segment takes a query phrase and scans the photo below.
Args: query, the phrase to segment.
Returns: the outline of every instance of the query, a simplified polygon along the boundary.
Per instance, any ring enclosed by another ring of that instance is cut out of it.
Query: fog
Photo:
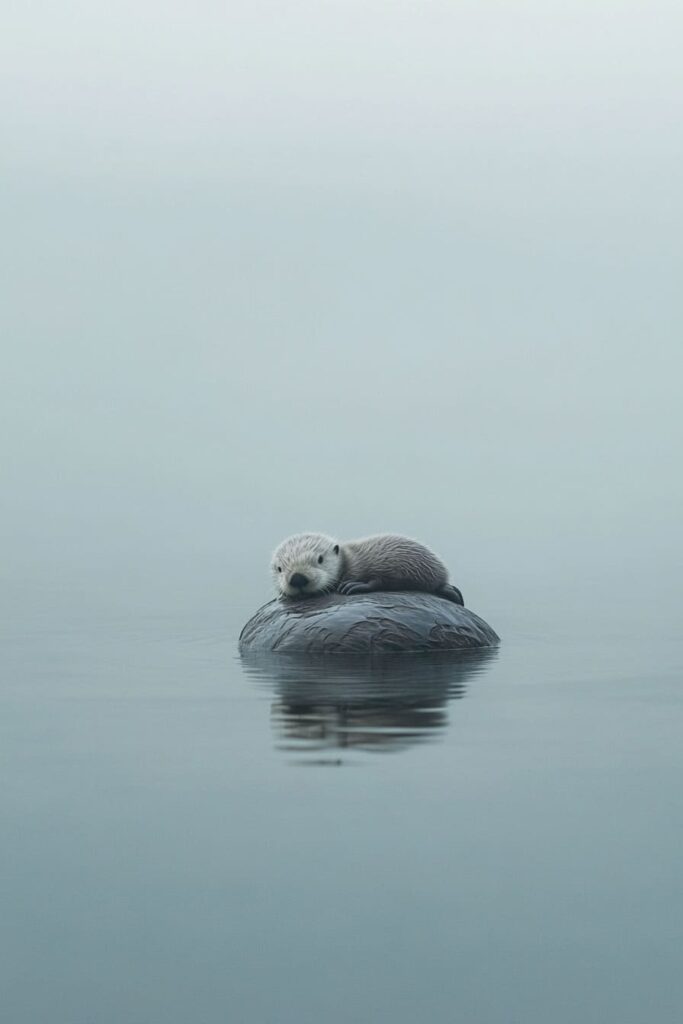
[[[268,553],[288,533],[311,528],[344,537],[388,530],[411,533],[440,551],[467,595],[485,602],[522,584],[628,591],[668,601],[681,568],[680,241],[682,222],[681,6],[662,3],[368,3],[219,4],[65,4],[8,11],[2,40],[3,234],[3,515],[8,581],[88,579],[163,601],[173,589],[213,586],[252,605],[268,594]]]
[[[11,1023],[367,1024],[466,1021],[475,1024],[665,1024],[683,1019],[680,956],[683,746],[681,313],[683,6],[622,0],[421,0],[147,3],[60,0],[57,4],[6,4],[0,41],[0,193],[2,200],[0,607],[3,859],[0,880],[3,1007]],[[502,638],[495,651],[331,662],[238,658],[238,630],[271,594],[270,552],[287,535],[304,529],[348,537],[389,530],[413,535],[440,553],[467,602]]]

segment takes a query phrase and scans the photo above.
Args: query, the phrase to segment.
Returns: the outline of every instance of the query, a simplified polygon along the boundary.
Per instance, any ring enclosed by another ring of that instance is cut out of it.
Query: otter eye
[[[323,560],[323,556],[321,555],[319,555],[317,560],[318,562],[318,564],[322,564]]]
[[[277,570],[280,574],[282,571],[281,567],[279,566],[278,565]]]
[[[335,555],[338,554],[339,554],[339,546],[340,545],[336,544],[333,549]]]

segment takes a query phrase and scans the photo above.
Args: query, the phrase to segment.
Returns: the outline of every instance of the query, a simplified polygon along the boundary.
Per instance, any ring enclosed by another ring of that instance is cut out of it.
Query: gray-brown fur
[[[323,593],[337,590],[344,595],[372,591],[419,591],[436,593],[456,603],[463,604],[461,592],[448,583],[448,569],[429,548],[409,538],[391,534],[376,535],[341,543],[325,535],[308,533],[293,536],[284,541],[273,554],[272,569],[277,590],[284,596],[293,597]]]

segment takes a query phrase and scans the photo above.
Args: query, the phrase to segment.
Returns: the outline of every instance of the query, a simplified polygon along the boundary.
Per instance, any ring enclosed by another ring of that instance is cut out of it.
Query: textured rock
[[[346,596],[336,593],[317,597],[293,600],[274,600],[260,608],[244,627],[240,636],[240,651],[245,652],[267,652],[319,654],[373,654],[397,652],[425,652],[496,646],[499,639],[491,627],[472,611],[435,595],[415,592],[373,592],[365,595]]]

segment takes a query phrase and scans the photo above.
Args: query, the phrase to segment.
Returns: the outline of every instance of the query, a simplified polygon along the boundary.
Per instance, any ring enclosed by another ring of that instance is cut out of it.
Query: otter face
[[[293,536],[281,543],[272,556],[271,567],[275,587],[280,596],[297,597],[323,593],[334,590],[340,578],[342,569],[342,559],[339,543],[332,538],[321,534],[306,533]]]

